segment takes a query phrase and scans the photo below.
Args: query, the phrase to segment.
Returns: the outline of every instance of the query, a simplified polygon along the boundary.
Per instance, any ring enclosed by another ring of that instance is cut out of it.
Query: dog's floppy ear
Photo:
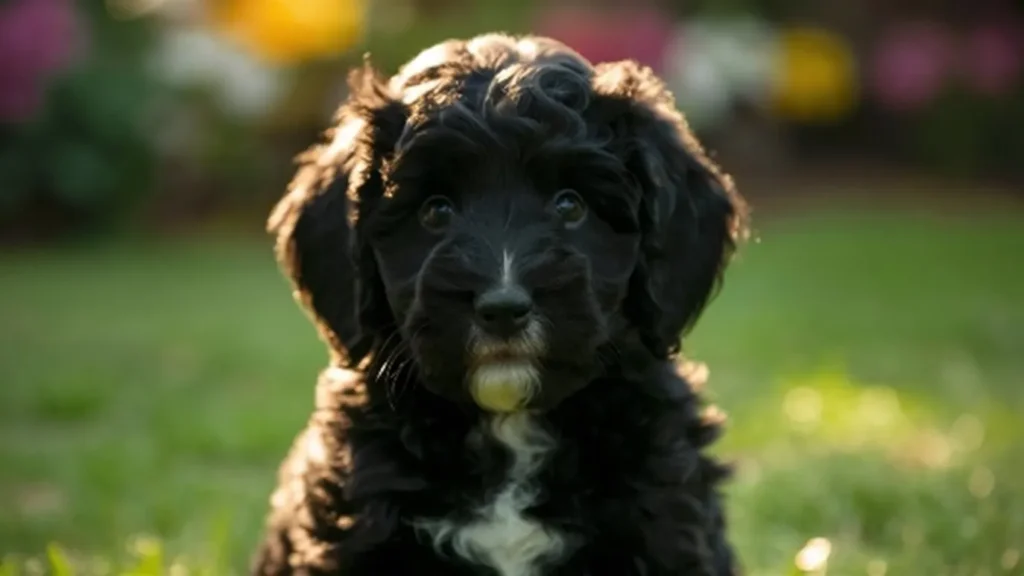
[[[405,124],[405,107],[388,93],[387,85],[367,66],[349,76],[350,96],[340,110],[333,128],[328,131],[328,143],[313,147],[299,158],[300,166],[286,193],[274,209],[268,221],[268,230],[277,236],[276,253],[279,263],[295,289],[295,297],[313,318],[322,337],[330,346],[333,364],[356,367],[369,353],[379,332],[392,321],[373,255],[360,233],[360,224],[383,194],[381,166],[392,152]]]
[[[681,337],[695,322],[720,282],[722,273],[737,243],[746,232],[746,206],[730,179],[710,160],[675,106],[673,97],[651,70],[629,61],[598,65],[593,83],[594,91],[603,107],[605,119],[611,126],[622,155],[640,190],[641,254],[625,304],[626,311],[647,345],[658,356],[669,356],[678,352]]]

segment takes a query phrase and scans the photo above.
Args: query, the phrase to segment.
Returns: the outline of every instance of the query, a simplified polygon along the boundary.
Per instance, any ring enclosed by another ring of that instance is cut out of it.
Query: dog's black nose
[[[485,292],[475,300],[475,308],[478,324],[490,334],[500,337],[508,337],[523,329],[526,325],[533,306],[531,298],[523,289],[516,287],[502,287]]]

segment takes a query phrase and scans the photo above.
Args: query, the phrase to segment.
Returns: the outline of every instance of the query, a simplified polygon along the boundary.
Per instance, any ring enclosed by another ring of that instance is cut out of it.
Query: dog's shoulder
[[[559,408],[556,421],[560,443],[545,479],[548,496],[539,513],[583,532],[586,544],[577,551],[573,562],[588,566],[598,564],[621,566],[622,573],[636,573],[638,562],[651,574],[676,573],[670,570],[684,570],[694,574],[728,574],[718,567],[731,565],[731,552],[725,542],[719,484],[728,477],[728,469],[703,451],[719,435],[719,423],[706,418],[697,388],[686,377],[688,372],[668,362],[627,376],[600,379]],[[690,374],[695,382],[707,375]]]

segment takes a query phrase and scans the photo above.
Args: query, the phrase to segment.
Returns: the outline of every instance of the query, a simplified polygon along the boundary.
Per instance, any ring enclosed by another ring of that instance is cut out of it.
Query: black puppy
[[[545,38],[488,35],[440,44],[422,53],[388,81],[368,68],[353,73],[350,94],[325,145],[313,148],[270,221],[280,260],[332,351],[332,363],[319,380],[316,411],[284,464],[267,531],[252,571],[260,575],[418,576],[422,575],[579,576],[727,575],[735,572],[717,489],[727,470],[700,452],[719,434],[718,422],[701,416],[700,400],[676,367],[680,335],[697,320],[745,227],[745,206],[730,181],[704,154],[661,82],[649,70],[630,62],[593,66],[564,45]]]

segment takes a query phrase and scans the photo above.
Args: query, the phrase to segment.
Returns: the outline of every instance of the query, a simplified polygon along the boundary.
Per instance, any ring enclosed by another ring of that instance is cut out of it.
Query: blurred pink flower
[[[1024,64],[1024,27],[1011,22],[994,22],[976,28],[966,37],[964,49],[961,54],[961,71],[971,88],[987,96],[1003,96],[1012,89],[1019,78]]]
[[[10,0],[0,5],[0,120],[11,121],[25,120],[33,116],[44,100],[48,80],[54,73],[67,64],[83,38],[83,31],[72,0]]]
[[[870,63],[869,84],[874,96],[886,107],[898,110],[907,110],[919,107],[936,97],[950,77],[955,61],[955,48],[952,35],[942,25],[926,22],[915,22],[894,27],[884,34],[876,48]]]
[[[539,33],[553,37],[567,44],[593,63],[607,62],[625,59],[634,59],[660,72],[666,55],[666,50],[673,33],[673,23],[672,18],[653,8],[636,7],[626,10],[599,11],[592,9],[565,7],[543,10],[535,27]]]

